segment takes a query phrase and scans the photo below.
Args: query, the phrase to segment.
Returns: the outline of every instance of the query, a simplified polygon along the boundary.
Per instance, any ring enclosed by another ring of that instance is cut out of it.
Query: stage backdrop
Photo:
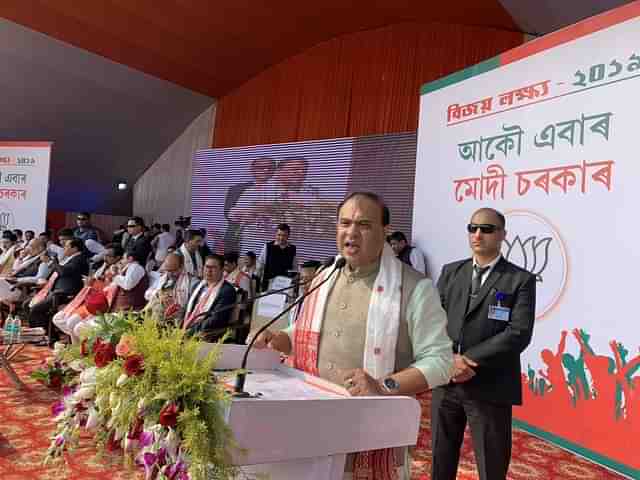
[[[0,230],[19,228],[23,230],[34,230],[37,234],[45,229],[48,191],[51,146],[51,142],[0,142]]]
[[[250,250],[259,253],[266,242],[274,239],[277,224],[285,222],[291,226],[291,242],[297,246],[299,260],[316,259],[321,260],[336,254],[335,231],[336,209],[348,192],[366,190],[378,193],[386,199],[391,211],[392,227],[402,230],[410,237],[415,169],[416,133],[411,133],[394,134],[230,148],[220,148],[197,151],[194,159],[192,189],[192,223],[195,228],[207,228],[207,240],[217,252],[238,252],[243,254]]]
[[[515,409],[516,425],[632,477],[640,478],[640,456],[635,442],[640,436],[640,335],[637,323],[639,251],[638,246],[638,186],[640,167],[638,156],[638,92],[640,88],[640,3],[636,2],[540,39],[422,88],[415,190],[414,239],[428,251],[435,272],[439,272],[443,264],[470,256],[465,227],[475,209],[488,205],[506,213],[508,233],[502,249],[503,256],[537,275],[537,317],[533,341],[523,355],[525,406]],[[576,472],[564,472],[568,479]]]

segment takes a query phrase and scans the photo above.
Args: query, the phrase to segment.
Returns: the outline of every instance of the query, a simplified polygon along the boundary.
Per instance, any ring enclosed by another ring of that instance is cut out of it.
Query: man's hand
[[[254,348],[261,349],[269,348],[287,355],[291,354],[291,343],[288,335],[284,332],[278,332],[274,333],[270,330],[266,330],[259,335],[254,344]]]
[[[267,329],[258,336],[254,344],[254,348],[259,349],[263,349],[268,348],[269,343],[270,343],[274,336],[273,332]]]
[[[477,363],[469,359],[463,355],[454,354],[454,367],[452,377],[452,381],[455,383],[462,383],[466,382],[475,376],[475,372],[474,369],[479,365]]]
[[[384,395],[385,393],[378,381],[372,377],[362,369],[345,370],[342,375],[343,380],[343,384],[352,396],[373,396]]]

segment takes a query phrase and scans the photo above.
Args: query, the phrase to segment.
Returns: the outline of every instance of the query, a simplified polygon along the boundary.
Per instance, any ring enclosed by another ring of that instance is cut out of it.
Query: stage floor
[[[28,387],[27,391],[17,390],[4,372],[0,372],[0,480],[56,479],[87,480],[130,480],[144,477],[141,472],[128,470],[122,463],[122,457],[115,455],[97,459],[88,434],[82,439],[80,448],[67,456],[68,461],[61,471],[59,466],[42,467],[43,454],[47,449],[53,428],[50,404],[58,399],[58,394],[29,378],[28,374],[50,355],[50,350],[43,347],[28,347],[16,357],[14,367]],[[518,430],[514,434],[513,455],[508,480],[612,480],[624,478]],[[427,393],[420,399],[423,406],[423,414],[418,445],[413,451],[412,480],[429,480],[430,452],[429,410],[430,397]],[[469,436],[465,437],[458,480],[477,480]]]

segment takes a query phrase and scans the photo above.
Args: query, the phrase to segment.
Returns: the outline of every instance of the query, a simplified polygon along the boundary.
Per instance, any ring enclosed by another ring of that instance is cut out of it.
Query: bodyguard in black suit
[[[505,480],[511,456],[511,434],[512,406],[522,404],[520,355],[531,340],[535,315],[535,276],[502,258],[500,249],[506,233],[504,215],[492,209],[485,208],[475,212],[467,229],[473,257],[443,266],[438,284],[442,304],[448,316],[448,333],[454,343],[454,371],[449,385],[434,389],[432,400],[432,443],[433,449],[432,480],[455,480],[465,425],[469,422],[480,480]]]
[[[144,234],[144,220],[140,217],[131,217],[126,224],[129,239],[125,247],[125,251],[130,254],[144,267],[152,250],[150,239]]]

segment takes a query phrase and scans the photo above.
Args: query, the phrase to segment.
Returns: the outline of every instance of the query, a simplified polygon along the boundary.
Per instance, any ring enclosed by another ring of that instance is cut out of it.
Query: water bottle
[[[9,344],[14,343],[14,319],[13,315],[9,315],[5,321],[4,336],[4,341]]]
[[[2,333],[3,337],[3,342],[6,343],[10,343],[11,332],[12,328],[12,315],[8,315],[6,319],[5,320],[3,331]]]
[[[16,315],[14,315],[13,334],[14,338],[14,342],[19,343],[23,340],[21,338],[22,334],[22,322],[20,318]]]

